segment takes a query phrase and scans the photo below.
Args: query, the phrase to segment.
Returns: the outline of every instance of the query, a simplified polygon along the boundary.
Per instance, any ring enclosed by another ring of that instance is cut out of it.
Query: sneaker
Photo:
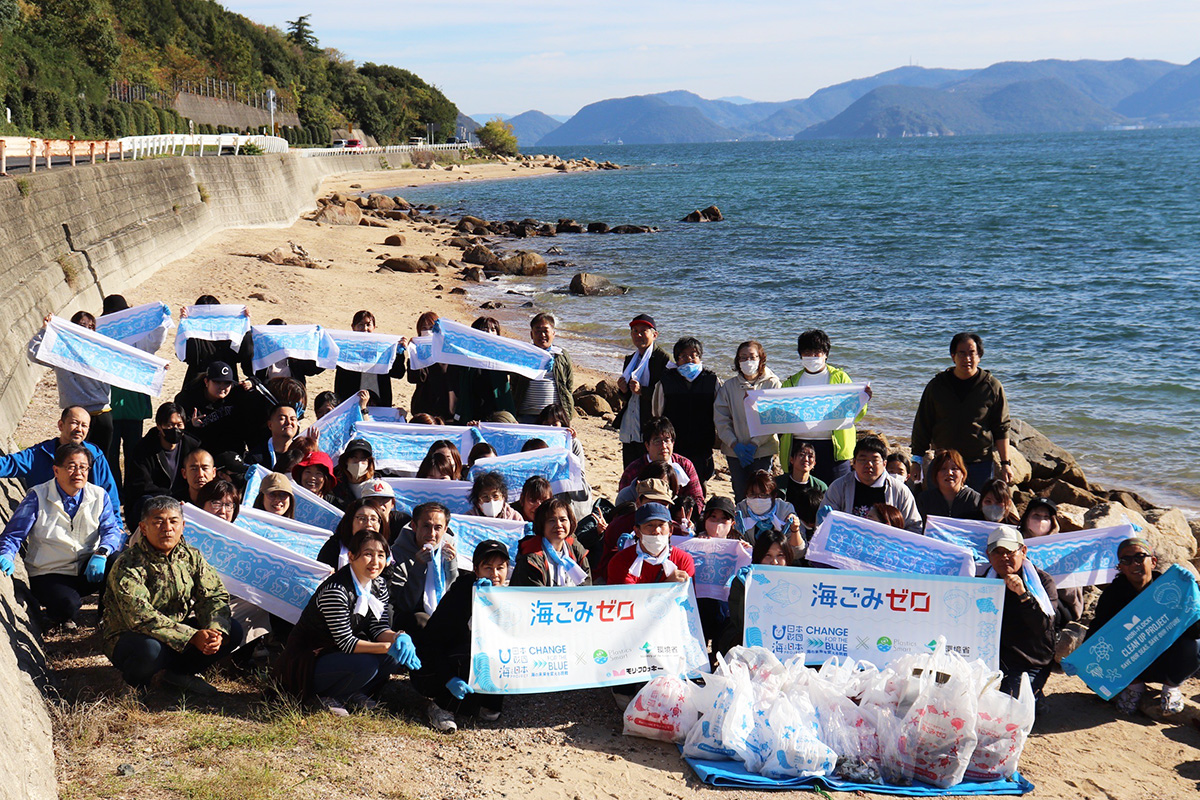
[[[199,676],[168,671],[163,672],[162,682],[182,690],[200,696],[213,696],[219,693],[216,688]]]
[[[1137,713],[1139,710],[1141,701],[1146,691],[1145,685],[1141,683],[1135,683],[1130,685],[1116,696],[1115,701],[1117,709],[1120,713],[1130,715]]]
[[[372,711],[378,707],[379,703],[372,698],[361,692],[357,692],[352,694],[346,699],[345,706],[353,710]]]
[[[1179,687],[1164,685],[1160,697],[1160,710],[1163,715],[1171,715],[1178,714],[1184,711],[1185,707],[1185,701],[1182,693]]]
[[[488,722],[495,722],[501,717],[501,711],[497,710],[491,710],[481,707],[477,713],[478,719]]]
[[[68,619],[61,624],[61,632],[66,633],[74,633],[78,631],[78,624],[73,620]]]
[[[452,713],[436,705],[436,703],[430,702],[427,710],[428,718],[433,728],[440,732],[450,733],[457,731],[457,724]]]
[[[341,717],[345,717],[349,716],[349,712],[340,701],[335,698],[323,696],[317,696],[316,701],[319,706],[334,716]]]

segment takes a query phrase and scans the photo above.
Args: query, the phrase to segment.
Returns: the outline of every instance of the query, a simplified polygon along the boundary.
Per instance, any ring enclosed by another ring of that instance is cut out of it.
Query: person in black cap
[[[369,486],[375,475],[375,465],[371,442],[357,437],[349,442],[339,457],[333,472],[336,482],[333,490],[334,504],[343,510],[347,508],[357,499],[361,497],[364,489]]]
[[[733,538],[737,538],[734,528],[735,506],[732,500],[726,497],[714,496],[708,499],[703,512],[701,529],[697,531],[697,536],[712,538],[729,538],[733,533]]]
[[[468,684],[471,662],[471,627],[473,587],[504,586],[509,573],[509,552],[504,544],[496,540],[486,540],[477,545],[472,556],[473,572],[461,572],[443,597],[418,638],[418,652],[423,667],[411,675],[414,687],[430,700],[427,712],[431,725],[439,731],[451,732],[457,729],[454,713],[477,716],[484,721],[496,721],[500,716],[503,698],[499,695],[475,695]]]
[[[620,395],[625,401],[623,408],[618,411],[614,424],[619,431],[622,448],[623,465],[627,466],[645,453],[642,437],[642,429],[652,416],[652,396],[665,371],[669,358],[665,351],[655,345],[658,334],[654,318],[647,314],[638,314],[630,323],[630,335],[635,351],[624,359],[622,373],[617,382]]]
[[[195,338],[189,338],[186,343],[183,361],[188,365],[184,378],[183,386],[187,387],[196,382],[207,373],[207,369],[212,363],[219,362],[229,365],[237,365],[237,354],[229,340],[211,341]],[[197,298],[194,305],[221,305],[220,300],[214,296],[206,294]],[[186,306],[179,311],[181,320],[187,317]],[[231,380],[235,381],[239,380],[235,370]],[[244,315],[249,316],[248,310],[244,310]]]
[[[1034,538],[1060,533],[1060,527],[1057,515],[1057,505],[1052,500],[1042,497],[1035,497],[1029,502],[1021,516],[1018,528],[1025,538]],[[1082,587],[1058,589],[1058,602],[1056,624],[1059,629],[1064,629],[1068,623],[1080,621],[1084,612],[1085,599]]]
[[[199,440],[203,448],[215,454],[228,451],[241,455],[245,452],[243,430],[244,425],[236,413],[239,401],[247,390],[236,382],[236,376],[231,366],[223,362],[218,361],[210,364],[203,378],[189,386],[185,386],[175,397],[175,402],[183,412],[186,433]]]

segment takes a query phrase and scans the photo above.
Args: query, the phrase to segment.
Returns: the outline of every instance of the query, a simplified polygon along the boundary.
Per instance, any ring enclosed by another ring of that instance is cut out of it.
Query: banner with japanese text
[[[488,694],[514,694],[562,691],[643,682],[658,675],[697,675],[711,671],[691,581],[635,585],[544,588],[487,587],[474,589],[472,627],[472,663],[470,683],[476,692]]]
[[[975,574],[974,554],[970,549],[842,512],[834,511],[827,514],[810,541],[806,557],[811,562],[848,570],[871,570],[920,574],[970,577]]]
[[[970,661],[979,658],[994,669],[998,667],[998,648],[1005,587],[1002,580],[993,579],[880,572],[863,572],[754,565],[746,586],[744,642],[748,646],[765,646],[783,660],[802,652],[808,664],[819,664],[831,656],[864,660],[881,667],[902,655],[933,652],[938,636],[945,636],[948,648]]]
[[[1104,700],[1111,699],[1133,681],[1179,638],[1182,633],[1200,618],[1200,590],[1194,577],[1178,565],[1173,565],[1118,613],[1061,662],[1065,673],[1076,675]]]

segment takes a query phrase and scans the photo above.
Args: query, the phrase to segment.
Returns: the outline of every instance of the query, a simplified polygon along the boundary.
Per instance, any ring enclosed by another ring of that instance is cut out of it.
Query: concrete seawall
[[[43,369],[27,362],[24,347],[47,313],[69,316],[81,307],[98,313],[102,297],[139,284],[168,262],[186,255],[212,234],[231,228],[288,226],[311,205],[322,178],[334,174],[396,167],[408,163],[407,155],[346,155],[312,158],[278,155],[238,157],[166,158],[44,171],[17,179],[0,179],[0,316],[0,444],[6,453],[14,450],[13,433],[27,407]],[[0,577],[0,683],[0,775],[0,798],[57,798],[50,716],[40,695],[49,681],[39,635],[22,602],[23,582]],[[24,493],[17,481],[0,481],[0,520],[7,520]]]

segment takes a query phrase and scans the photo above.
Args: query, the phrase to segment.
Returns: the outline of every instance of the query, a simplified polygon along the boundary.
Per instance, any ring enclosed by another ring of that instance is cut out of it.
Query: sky
[[[286,28],[286,22],[306,13],[321,46],[332,47],[357,62],[387,63],[411,70],[438,87],[467,114],[515,114],[534,108],[550,114],[572,114],[583,106],[602,99],[682,89],[710,98],[737,96],[773,101],[807,97],[821,87],[907,65],[949,68],[981,68],[997,62],[1044,59],[1158,59],[1184,65],[1200,56],[1200,4],[1195,0],[991,0],[911,0],[769,0],[710,2],[706,0],[610,0],[604,4],[523,0],[459,0],[455,2],[264,0],[222,0],[223,5],[260,23]]]

